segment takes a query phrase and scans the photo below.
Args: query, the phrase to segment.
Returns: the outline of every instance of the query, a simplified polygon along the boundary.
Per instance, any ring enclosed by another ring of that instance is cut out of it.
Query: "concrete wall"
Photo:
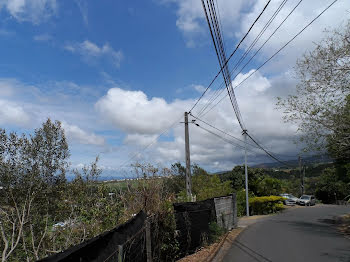
[[[234,193],[233,195],[222,197],[214,198],[215,207],[217,223],[219,226],[228,230],[229,230],[236,227],[237,225],[237,209],[236,196]]]

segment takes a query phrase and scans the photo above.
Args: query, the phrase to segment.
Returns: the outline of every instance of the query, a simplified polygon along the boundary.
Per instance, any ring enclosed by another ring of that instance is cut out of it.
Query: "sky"
[[[0,0],[0,128],[19,133],[30,134],[48,118],[61,121],[69,143],[72,167],[81,167],[94,161],[96,156],[100,157],[99,163],[105,174],[116,175],[127,174],[131,164],[136,162],[147,163],[163,167],[179,161],[184,163],[184,131],[183,114],[190,109],[220,69],[200,0],[166,0],[132,1],[110,0]],[[302,146],[295,143],[299,135],[296,124],[283,122],[283,111],[276,108],[277,97],[284,97],[294,93],[297,82],[293,69],[297,60],[305,53],[312,50],[317,42],[326,36],[326,32],[343,27],[350,17],[350,1],[338,0],[332,7],[278,55],[235,90],[242,117],[249,132],[265,147],[283,160],[296,158]],[[242,148],[231,144],[194,125],[190,125],[190,141],[191,161],[200,165],[212,172],[230,169],[244,162],[244,152]],[[276,33],[233,81],[233,87],[244,79],[332,2],[328,0],[304,0]],[[266,4],[267,0],[217,0],[218,9],[226,51],[229,55]],[[228,96],[210,111],[201,115],[201,119],[242,140],[243,138]],[[228,65],[231,69],[255,38],[282,1],[273,0]],[[288,0],[252,51],[254,53],[299,1]],[[249,147],[248,156],[249,165],[273,161],[260,151]],[[222,83],[221,75],[192,112],[196,116]],[[202,127],[211,128],[197,121]]]

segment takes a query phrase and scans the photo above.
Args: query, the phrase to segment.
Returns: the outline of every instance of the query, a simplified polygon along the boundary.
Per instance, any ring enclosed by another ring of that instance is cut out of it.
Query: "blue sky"
[[[165,166],[184,159],[184,149],[183,126],[178,122],[168,134],[157,139],[157,135],[170,126],[191,106],[219,69],[202,9],[200,0],[104,1],[72,0],[1,0],[0,8],[0,125],[7,130],[30,133],[48,117],[59,120],[63,123],[70,144],[72,166],[78,167],[93,161],[96,155],[100,155],[100,165],[109,172],[120,173],[120,165],[135,155],[134,161],[147,162]],[[293,76],[293,66],[305,51],[313,49],[314,43],[325,36],[324,30],[342,26],[349,18],[350,2],[339,0],[324,16],[273,61],[235,91],[247,128],[269,149],[279,154],[296,155],[299,149],[293,142],[298,136],[296,125],[283,123],[282,112],[275,110],[276,97],[291,94],[295,89],[296,80]],[[242,163],[243,157],[241,150],[191,126],[191,149],[193,161],[213,171],[223,170]],[[266,1],[240,1],[218,0],[219,9],[227,52],[231,52],[239,40],[262,9]],[[238,78],[242,79],[289,39],[331,2],[326,0],[318,1],[305,0],[276,35]],[[205,116],[205,120],[239,137],[240,131],[231,106],[226,100]],[[242,54],[281,1],[272,0],[268,9],[236,55]],[[266,34],[272,31],[298,1],[292,0],[287,3]],[[260,153],[256,152],[250,154],[250,164],[268,160]],[[152,146],[136,155],[141,148],[153,142]],[[211,89],[203,100],[204,103],[215,90]],[[222,83],[220,78],[214,87]]]

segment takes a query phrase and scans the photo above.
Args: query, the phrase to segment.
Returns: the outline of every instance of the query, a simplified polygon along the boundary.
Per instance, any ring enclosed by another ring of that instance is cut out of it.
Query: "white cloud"
[[[75,0],[76,3],[81,13],[83,20],[86,26],[87,24],[88,26],[88,10],[87,1],[79,0]]]
[[[18,126],[26,126],[30,121],[30,117],[28,113],[26,113],[24,109],[19,105],[13,102],[8,101],[4,100],[0,100],[0,122],[2,125],[7,124],[14,124]]]
[[[46,42],[52,39],[52,36],[48,34],[41,34],[40,35],[36,35],[32,38],[36,41],[43,42]]]
[[[118,88],[111,88],[104,97],[101,98],[96,104],[96,109],[100,112],[103,117],[120,129],[128,133],[135,134],[156,134],[169,126],[172,122],[175,115],[179,117],[184,108],[187,103],[184,101],[176,100],[169,104],[162,98],[155,97],[150,99],[141,91],[129,91]]]
[[[102,119],[127,133],[123,142],[132,145],[146,146],[156,140],[157,135],[175,123],[170,136],[166,136],[166,140],[160,139],[134,160],[156,163],[172,163],[184,159],[184,125],[179,123],[182,119],[177,119],[194,104],[194,100],[176,100],[168,102],[161,98],[149,98],[141,91],[130,91],[112,87],[96,104],[96,108],[100,113]],[[284,123],[282,119],[282,112],[275,109],[275,97],[276,89],[290,88],[295,82],[278,79],[269,79],[257,72],[245,83],[236,90],[237,98],[243,118],[249,131],[254,135],[270,150],[277,153],[296,153],[296,148],[292,140],[296,136],[296,126]],[[206,132],[194,125],[190,125],[191,158],[193,162],[218,170],[232,167],[243,162],[243,152],[241,148],[233,146]],[[228,97],[213,110],[202,118],[213,125],[242,139],[241,132]],[[257,154],[250,153],[249,163],[255,163],[262,161],[269,161],[260,150],[255,150]],[[198,111],[215,91],[211,89],[192,114],[196,115]],[[249,74],[241,75],[237,79],[243,79]],[[198,122],[203,127],[211,129],[203,123]],[[211,130],[217,133],[219,131]]]
[[[332,30],[339,27],[350,18],[350,1],[338,1],[318,19],[292,42],[285,50],[268,65],[269,69],[280,72],[294,66],[296,60],[305,52],[314,48],[315,44],[325,37],[324,29]],[[312,1],[304,1],[297,7],[293,13],[285,22],[282,26],[268,42],[257,57],[260,61],[273,54],[327,7],[333,1],[321,0],[316,3]],[[240,22],[240,27],[235,36],[241,38],[247,31],[250,25],[261,11],[266,2],[262,0],[258,0],[254,5],[249,12],[243,13]],[[296,5],[298,1],[288,1],[260,39],[255,48],[256,50],[278,26],[282,21]],[[249,35],[243,46],[246,47],[254,40],[280,3],[272,0],[269,6]]]
[[[3,7],[17,20],[21,22],[30,22],[34,24],[38,24],[45,20],[57,13],[58,7],[56,0],[3,0],[0,4],[0,9]]]
[[[200,85],[192,85],[193,90],[194,89],[199,93],[203,93],[204,92],[206,88],[204,86]]]
[[[202,5],[201,1],[193,0],[167,0],[159,2],[163,3],[174,4],[177,8],[176,14],[177,16],[176,25],[179,29],[184,35],[186,39],[186,43],[188,47],[193,47],[197,45],[201,40],[196,39],[203,37],[203,35],[209,34],[209,29],[207,28],[207,24],[205,20],[205,16]],[[234,1],[230,0],[218,0],[219,4],[219,11],[224,27],[226,28],[228,24],[230,29],[234,28],[237,23],[240,19],[240,12],[244,9],[250,6],[253,1],[249,0],[238,0]],[[228,34],[232,36],[232,33]]]
[[[296,59],[303,53],[313,47],[315,42],[317,42],[324,37],[324,29],[331,29],[338,28],[340,24],[346,22],[350,17],[350,1],[338,1],[328,10],[312,25],[296,39],[292,43],[289,47],[284,50],[281,56],[274,58],[273,63],[269,63],[269,68],[279,72],[294,65]],[[237,40],[241,39],[262,10],[267,1],[263,0],[252,1],[250,0],[246,1],[218,0],[218,8],[217,13],[219,14],[223,29],[222,31],[225,39],[228,52],[232,51],[237,43]],[[256,58],[262,60],[276,51],[333,1],[321,0],[319,1],[303,1],[300,5],[271,39]],[[192,0],[165,0],[166,3],[173,3],[177,9],[176,13],[177,17],[176,24],[178,28],[184,35],[188,46],[192,47],[203,43],[203,37],[210,38],[210,34],[202,6],[200,1]],[[246,39],[243,43],[242,48],[247,48],[257,35],[280,4],[282,1],[272,1],[269,5]],[[256,50],[295,6],[299,0],[287,1],[287,2],[263,36],[256,45]],[[207,42],[212,45],[211,40]]]
[[[97,145],[101,146],[105,144],[105,140],[104,138],[93,133],[89,133],[83,130],[79,127],[75,125],[71,125],[66,122],[62,122],[62,126],[68,139],[73,140],[71,141],[77,142],[83,144],[93,145]]]
[[[137,145],[146,146],[150,144],[155,141],[156,141],[156,135],[151,135],[133,134],[128,134],[124,140],[124,143],[133,145]]]
[[[80,43],[69,44],[65,46],[65,49],[73,53],[77,53],[81,55],[87,62],[95,62],[97,58],[98,59],[106,59],[110,60],[115,67],[119,68],[121,62],[123,58],[123,54],[121,50],[116,51],[107,43],[100,47],[96,44],[88,40],[86,40]]]
[[[14,81],[9,79],[0,79],[0,95],[1,97],[8,96],[12,96],[14,93],[15,92],[13,87],[14,83]]]

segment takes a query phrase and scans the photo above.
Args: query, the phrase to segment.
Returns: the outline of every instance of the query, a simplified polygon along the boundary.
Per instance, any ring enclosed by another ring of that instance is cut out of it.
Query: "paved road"
[[[251,225],[242,232],[237,238],[223,260],[225,262],[233,261],[242,262],[303,262],[305,261],[310,262],[339,261],[350,262],[350,239],[346,238],[341,234],[336,231],[333,219],[334,216],[338,216],[346,213],[350,213],[350,207],[340,206],[319,205],[312,207],[303,207],[290,209],[280,214],[266,218]]]

